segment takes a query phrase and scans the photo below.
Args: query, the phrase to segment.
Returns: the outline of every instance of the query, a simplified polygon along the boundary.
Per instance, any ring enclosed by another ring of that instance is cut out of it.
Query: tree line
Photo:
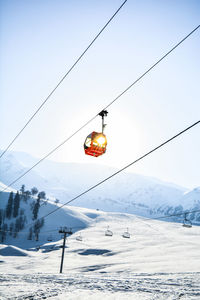
[[[41,206],[41,200],[45,204],[44,200],[46,199],[46,193],[43,191],[39,192],[37,188],[33,187],[30,191],[25,189],[25,185],[23,184],[20,189],[17,193],[10,192],[7,203],[5,209],[0,209],[0,242],[4,242],[8,236],[17,237],[19,232],[24,229],[26,223],[30,222],[30,218],[35,221],[33,226],[29,230],[28,234],[27,239],[31,240],[34,239],[38,240],[39,236],[40,230],[44,224],[44,219],[38,219],[39,210]],[[31,203],[30,200],[34,200]],[[22,205],[20,204],[25,203]],[[23,208],[26,207],[26,209]]]

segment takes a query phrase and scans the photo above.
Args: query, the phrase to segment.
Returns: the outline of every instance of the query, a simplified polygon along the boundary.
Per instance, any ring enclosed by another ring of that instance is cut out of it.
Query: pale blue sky
[[[200,23],[200,1],[187,0],[159,1],[133,1],[129,0],[105,31],[40,112],[13,145],[11,149],[27,152],[38,157],[42,157],[64,140],[89,119],[101,110],[157,60]],[[46,0],[13,1],[0,1],[1,9],[1,45],[0,56],[1,62],[0,93],[0,149],[5,148],[51,91],[73,63],[120,5],[122,1],[115,0],[106,1],[60,0],[54,1]],[[200,119],[200,54],[200,30],[198,30],[163,62],[109,108],[106,131],[108,142],[107,154],[97,158],[84,156],[83,145],[85,137],[93,130],[100,130],[101,118],[97,119],[89,125],[61,148],[50,158],[59,161],[70,162],[97,163],[114,166],[119,169],[186,127]],[[200,185],[200,126],[198,126],[128,170],[129,171],[155,177],[191,188]]]

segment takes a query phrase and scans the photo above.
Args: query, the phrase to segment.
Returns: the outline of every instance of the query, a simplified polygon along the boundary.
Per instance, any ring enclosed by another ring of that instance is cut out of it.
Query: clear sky
[[[38,157],[45,155],[101,110],[163,55],[187,34],[200,24],[200,0],[170,0],[166,1],[150,0],[133,1],[129,0],[109,26],[63,83],[13,145],[11,150],[23,151]],[[47,96],[70,67],[123,1],[115,0],[106,1],[82,0],[67,1],[63,0],[34,0],[24,1],[0,0],[1,43],[0,56],[1,69],[0,80],[0,148],[4,149]],[[200,119],[200,30],[198,30],[165,60],[109,108],[106,131],[108,142],[107,153],[101,157],[95,158],[85,155],[83,149],[84,138],[91,132],[100,130],[101,124],[100,118],[91,123],[51,156],[52,160],[67,162],[97,163],[114,166],[120,168],[129,163],[178,132]],[[199,125],[129,169],[129,171],[155,177],[190,188],[200,186],[200,127]]]

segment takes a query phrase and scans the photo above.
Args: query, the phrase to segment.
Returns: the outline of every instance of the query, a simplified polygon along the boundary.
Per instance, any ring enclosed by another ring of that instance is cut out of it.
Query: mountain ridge
[[[172,212],[181,206],[183,210],[192,210],[200,205],[200,188],[196,188],[192,190],[187,189],[170,183],[166,183],[158,179],[132,173],[123,172],[109,180],[75,201],[72,205],[94,209],[99,209],[107,211],[111,211],[138,214],[145,216],[157,215],[159,213],[166,214],[170,207]],[[108,177],[117,171],[116,169],[100,165],[72,163],[63,163],[45,160],[34,170],[32,170],[17,183],[13,186],[16,188],[23,184],[28,188],[35,186],[40,190],[45,190],[49,197],[58,198],[61,203],[66,203],[81,193],[90,188],[94,185]],[[2,172],[0,179],[3,183],[8,184],[15,175],[25,171],[38,160],[27,153],[9,151],[2,161]]]

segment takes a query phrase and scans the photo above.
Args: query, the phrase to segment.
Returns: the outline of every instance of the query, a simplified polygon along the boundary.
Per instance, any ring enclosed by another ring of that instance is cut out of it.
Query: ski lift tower
[[[64,255],[65,247],[67,233],[69,235],[73,234],[72,233],[72,229],[70,228],[71,229],[67,229],[67,227],[63,227],[63,228],[61,227],[59,231],[59,233],[64,234],[63,239],[62,253],[61,262],[60,269],[60,273],[62,273],[64,259]]]

